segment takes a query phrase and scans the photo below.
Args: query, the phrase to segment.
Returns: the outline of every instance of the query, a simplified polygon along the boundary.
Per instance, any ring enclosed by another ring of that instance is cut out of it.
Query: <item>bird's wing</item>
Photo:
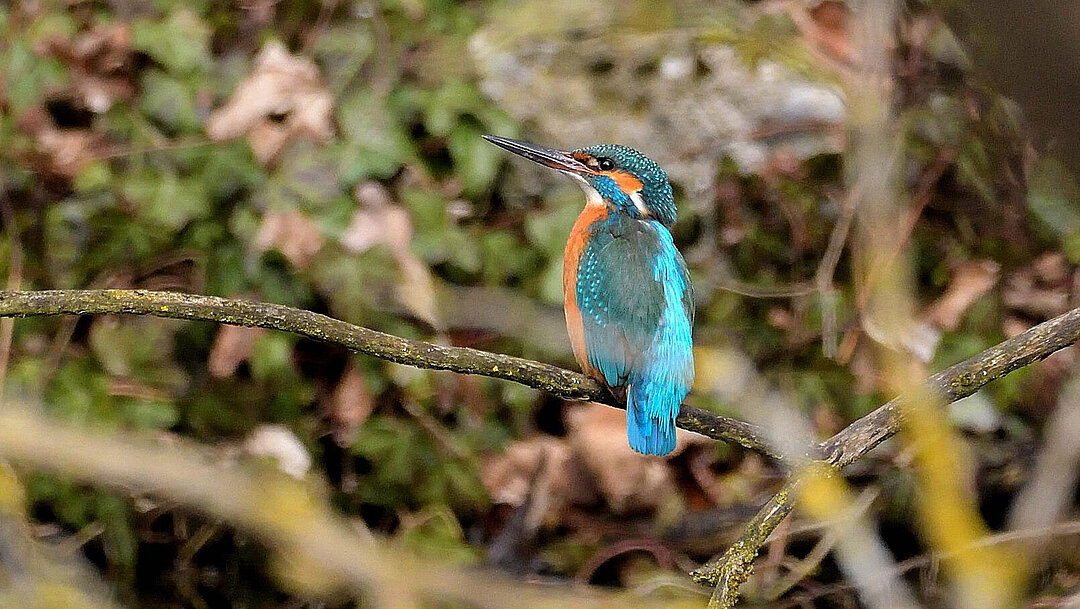
[[[576,290],[577,305],[581,312],[586,351],[590,365],[601,373],[609,386],[624,386],[630,374],[638,367],[640,359],[650,348],[664,313],[666,301],[663,273],[657,270],[657,256],[665,255],[663,242],[652,224],[628,218],[606,223],[592,236],[579,261]],[[685,274],[685,266],[676,252],[681,273]]]

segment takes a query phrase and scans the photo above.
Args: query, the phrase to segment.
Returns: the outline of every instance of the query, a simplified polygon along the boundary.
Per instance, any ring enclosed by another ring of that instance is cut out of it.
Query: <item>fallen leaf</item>
[[[585,505],[595,501],[596,492],[589,474],[582,468],[565,440],[544,436],[539,436],[511,443],[503,452],[486,456],[480,467],[480,477],[493,502],[518,507],[524,505],[529,496],[530,490],[537,495],[537,507],[527,515],[533,525],[546,516],[558,516],[567,505]],[[543,471],[537,472],[542,465]]]
[[[354,439],[356,430],[370,415],[374,406],[372,397],[366,386],[362,372],[355,366],[350,364],[345,371],[329,398],[327,413],[332,429],[332,436],[339,446],[349,446]]]
[[[58,127],[48,112],[41,106],[32,106],[17,116],[17,126],[19,130],[33,136],[36,145],[34,162],[40,166],[41,171],[72,179],[90,162],[94,160],[103,148],[103,138],[89,130]]]
[[[408,212],[393,202],[388,191],[378,182],[366,182],[357,186],[353,194],[359,204],[347,229],[340,239],[342,246],[354,253],[361,253],[378,244],[387,244],[396,256],[406,255],[413,235],[413,228]]]
[[[1060,253],[1052,252],[1041,256],[1029,265],[1010,274],[1005,283],[1002,299],[1008,308],[1036,318],[1047,319],[1068,311],[1071,288],[1071,270],[1064,257]]]
[[[1048,252],[1038,257],[1032,262],[1031,266],[1037,280],[1041,285],[1052,286],[1058,286],[1063,284],[1069,280],[1070,267],[1064,254],[1060,252]]]
[[[844,65],[854,65],[854,50],[851,33],[851,9],[846,2],[835,0],[823,0],[809,7],[801,3],[790,4],[792,19],[796,24],[807,43],[827,57]]]
[[[357,186],[353,193],[359,204],[347,229],[340,240],[341,245],[351,252],[360,253],[378,244],[387,245],[398,263],[402,277],[395,289],[398,300],[408,308],[410,312],[437,329],[443,327],[438,311],[433,282],[429,269],[409,248],[413,235],[413,226],[408,211],[393,202],[389,192],[378,182],[367,182]]]
[[[307,267],[313,257],[321,248],[323,244],[322,233],[312,220],[298,211],[270,212],[263,219],[255,240],[255,245],[258,251],[262,252],[277,248],[296,268],[302,269]]]
[[[134,98],[135,89],[132,77],[134,57],[130,24],[118,21],[111,24],[99,24],[89,31],[78,36],[74,41],[71,48],[73,63],[73,87],[76,99],[90,111],[99,114],[107,112],[117,101]]]
[[[569,408],[566,415],[569,442],[575,457],[580,460],[595,479],[597,488],[614,513],[623,513],[656,508],[667,498],[677,493],[673,474],[665,459],[635,453],[628,445],[625,418],[625,412],[603,405],[590,403]],[[687,438],[681,438],[676,454],[684,448]]]
[[[265,164],[271,162],[287,141],[293,138],[305,137],[324,142],[332,137],[333,129],[331,120],[333,100],[322,80],[317,67],[309,58],[290,54],[280,42],[272,41],[266,44],[257,56],[253,70],[237,87],[225,105],[211,113],[206,128],[208,136],[216,142],[246,135],[258,159]]]
[[[44,41],[39,53],[57,58],[68,67],[72,86],[66,91],[53,94],[53,99],[68,99],[98,115],[108,111],[116,101],[134,98],[135,89],[133,81],[134,54],[130,24],[122,20],[111,23],[98,23],[90,30],[80,32],[71,39],[60,36],[54,36]]]
[[[207,365],[210,375],[216,378],[225,378],[233,375],[241,364],[249,360],[254,353],[254,346],[257,339],[267,333],[266,329],[228,325],[222,325],[219,329],[208,357]]]
[[[88,130],[74,129],[61,129],[54,126],[51,123],[35,134],[38,150],[48,157],[50,165],[49,169],[58,174],[67,178],[74,178],[85,165],[95,158],[101,138]]]
[[[952,270],[951,277],[945,293],[929,306],[923,316],[924,321],[943,330],[956,330],[966,311],[996,284],[1001,266],[991,261],[964,262]]]

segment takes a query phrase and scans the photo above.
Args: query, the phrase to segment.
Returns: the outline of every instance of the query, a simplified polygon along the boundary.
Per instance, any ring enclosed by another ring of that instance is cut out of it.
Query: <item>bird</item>
[[[636,452],[652,455],[667,455],[676,448],[675,422],[694,377],[692,330],[695,312],[692,282],[684,260],[673,242],[671,230],[677,219],[672,188],[662,167],[634,148],[616,144],[598,144],[567,152],[501,136],[485,135],[484,139],[508,151],[569,176],[581,186],[587,201],[571,230],[565,247],[563,271],[564,312],[575,359],[587,375],[602,383],[626,406],[628,445]]]

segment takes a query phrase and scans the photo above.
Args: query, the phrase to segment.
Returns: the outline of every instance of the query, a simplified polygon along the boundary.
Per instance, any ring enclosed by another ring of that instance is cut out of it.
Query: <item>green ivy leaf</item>
[[[385,103],[369,91],[362,91],[343,99],[335,112],[345,140],[341,148],[335,151],[339,159],[338,175],[347,182],[355,182],[369,177],[386,178],[397,172],[404,163],[416,160],[418,155],[411,138],[403,125],[394,120],[394,114],[388,111]]]
[[[167,127],[176,131],[192,133],[201,131],[202,123],[196,107],[195,99],[198,92],[198,85],[188,78],[178,78],[157,70],[150,69],[142,79],[143,93],[140,97],[140,108],[145,113]]]
[[[134,20],[131,25],[133,47],[146,53],[171,72],[204,71],[211,62],[210,43],[211,32],[209,26],[195,14],[183,6],[175,8],[163,21],[143,18]]]
[[[475,197],[487,190],[494,179],[498,169],[500,160],[500,150],[483,139],[481,130],[471,125],[463,124],[456,127],[451,133],[448,142],[448,148],[454,164],[456,175],[462,180],[465,197]]]
[[[157,174],[147,171],[141,171],[128,177],[122,188],[125,196],[134,202],[137,216],[141,219],[175,230],[179,229],[193,219],[205,217],[210,213],[211,207],[205,184],[198,179],[186,178],[182,179],[172,172]]]
[[[1041,221],[1058,235],[1067,235],[1080,231],[1080,188],[1071,172],[1061,161],[1050,157],[1044,157],[1037,162],[1030,179],[1027,200],[1028,206]]]

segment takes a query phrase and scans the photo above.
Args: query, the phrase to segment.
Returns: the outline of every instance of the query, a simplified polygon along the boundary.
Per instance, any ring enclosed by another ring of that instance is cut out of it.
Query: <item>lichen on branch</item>
[[[20,317],[54,315],[126,314],[212,322],[273,329],[343,346],[360,353],[405,365],[492,377],[516,382],[570,400],[587,400],[622,408],[621,404],[595,381],[582,374],[541,362],[464,347],[445,346],[398,337],[355,325],[323,315],[282,305],[183,293],[142,290],[56,290],[52,291],[0,291],[0,317]],[[677,422],[678,427],[716,439],[732,443],[781,461],[783,457],[765,441],[765,435],[754,425],[684,404]]]

